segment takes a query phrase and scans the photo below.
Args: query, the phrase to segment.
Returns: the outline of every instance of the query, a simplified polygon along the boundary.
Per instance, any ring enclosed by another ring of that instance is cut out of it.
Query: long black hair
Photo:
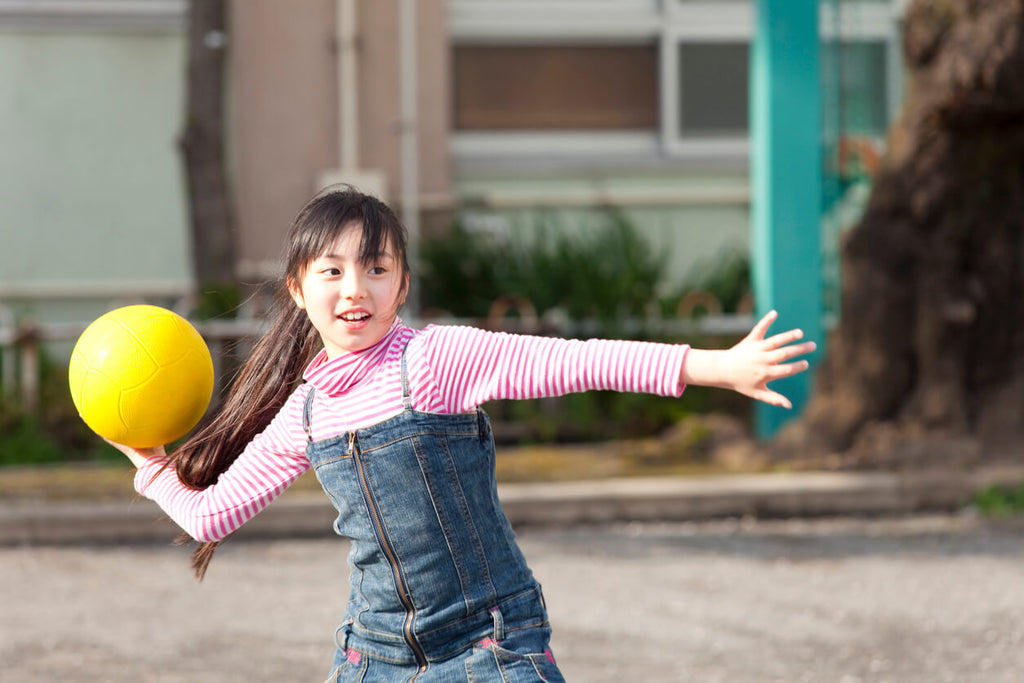
[[[265,429],[301,381],[301,373],[321,348],[321,340],[305,312],[293,300],[289,290],[298,287],[309,263],[326,252],[344,230],[361,226],[360,260],[369,261],[387,248],[400,263],[402,282],[407,283],[409,270],[406,252],[407,237],[405,228],[392,210],[378,199],[344,186],[325,190],[308,202],[295,217],[287,236],[284,258],[284,273],[278,283],[269,315],[270,325],[239,371],[226,396],[211,418],[170,455],[170,463],[185,486],[197,490],[208,488],[226,471],[253,438]],[[219,542],[204,542],[194,552],[192,565],[198,579],[202,579]]]

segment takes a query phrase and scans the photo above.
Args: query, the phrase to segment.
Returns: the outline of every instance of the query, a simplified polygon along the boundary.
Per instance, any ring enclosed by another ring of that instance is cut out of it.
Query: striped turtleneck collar
[[[398,316],[389,330],[376,344],[360,351],[347,353],[330,360],[325,350],[321,350],[304,371],[303,378],[320,392],[333,396],[341,395],[370,376],[382,365],[388,350],[393,344],[404,339],[403,330],[408,330]]]

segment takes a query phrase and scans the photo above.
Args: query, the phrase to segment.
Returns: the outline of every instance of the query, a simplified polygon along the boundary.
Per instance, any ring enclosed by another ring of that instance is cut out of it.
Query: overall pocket
[[[360,683],[364,681],[369,658],[354,650],[350,649],[346,651],[338,650],[335,655],[334,667],[325,683]]]
[[[514,633],[510,633],[508,637],[500,642],[489,637],[474,644],[472,654],[465,664],[468,683],[481,683],[487,681],[499,681],[503,683],[534,683],[541,681],[552,683],[564,683],[564,679],[547,644],[549,629],[543,628],[533,628]]]

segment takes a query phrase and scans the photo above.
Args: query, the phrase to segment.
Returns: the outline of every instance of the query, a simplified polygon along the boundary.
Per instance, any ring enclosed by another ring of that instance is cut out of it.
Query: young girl
[[[137,466],[136,490],[157,502],[189,535],[201,542],[193,565],[201,579],[216,544],[264,508],[311,467],[338,511],[335,530],[350,539],[351,594],[339,631],[330,681],[563,681],[548,645],[550,630],[541,590],[525,561],[497,497],[493,445],[488,419],[477,406],[492,399],[522,399],[601,389],[679,396],[687,383],[723,387],[787,408],[790,402],[766,386],[768,382],[806,370],[808,362],[792,360],[815,349],[812,342],[793,344],[802,334],[795,330],[764,338],[776,314],[765,315],[746,338],[727,351],[707,351],[663,344],[597,340],[581,341],[512,335],[451,326],[406,327],[397,316],[409,287],[405,231],[393,212],[378,200],[347,189],[323,192],[302,208],[288,234],[286,269],[271,328],[256,346],[220,410],[208,424],[168,457],[163,448],[140,451],[118,446]]]

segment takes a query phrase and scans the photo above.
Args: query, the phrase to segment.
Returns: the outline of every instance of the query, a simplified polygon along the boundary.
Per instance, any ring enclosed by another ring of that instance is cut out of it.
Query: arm
[[[304,455],[304,438],[300,429],[297,435],[287,429],[295,401],[290,400],[266,430],[254,439],[212,486],[199,490],[190,489],[181,482],[173,466],[166,466],[168,458],[163,447],[138,450],[121,445],[113,444],[139,468],[135,477],[135,487],[139,493],[153,500],[188,534],[199,541],[217,541],[230,534],[268,505],[310,467]]]
[[[679,378],[688,346],[616,340],[575,340],[489,332],[472,327],[434,327],[424,336],[423,365],[410,366],[410,373],[424,372],[430,375],[423,382],[433,382],[442,405],[431,407],[446,412],[465,412],[489,400],[541,398],[591,390],[608,390],[678,396],[682,393]]]
[[[690,384],[730,389],[772,405],[788,408],[793,407],[787,398],[767,387],[768,382],[797,374],[807,369],[810,364],[805,360],[788,363],[796,357],[815,351],[816,345],[813,341],[795,344],[804,335],[800,329],[794,329],[765,338],[768,329],[777,317],[777,312],[771,311],[760,320],[746,337],[730,349],[722,350],[709,350],[691,349],[683,365],[679,380],[681,384]]]

